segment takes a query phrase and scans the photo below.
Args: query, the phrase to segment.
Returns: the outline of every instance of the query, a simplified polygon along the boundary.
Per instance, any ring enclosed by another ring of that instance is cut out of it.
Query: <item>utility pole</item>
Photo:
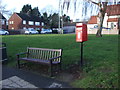
[[[62,18],[60,19],[62,19],[61,26],[62,30],[61,28],[61,32],[63,35],[63,6],[61,4],[61,14]]]
[[[61,22],[60,17],[61,8],[60,10],[61,6],[61,0],[59,0],[59,13],[58,11],[59,15],[59,20],[58,27],[60,31],[60,26]]]
[[[62,5],[63,3],[62,3],[62,0],[59,0],[59,24],[58,24],[59,31],[60,33],[63,33],[63,31],[62,30],[63,29],[63,5]],[[62,28],[62,29],[61,28]]]

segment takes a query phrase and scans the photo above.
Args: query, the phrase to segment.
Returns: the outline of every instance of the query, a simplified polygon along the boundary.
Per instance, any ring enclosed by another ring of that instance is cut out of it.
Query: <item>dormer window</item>
[[[29,21],[29,25],[34,25],[34,22],[33,21]]]
[[[26,22],[27,21],[23,20],[23,24],[26,24]]]

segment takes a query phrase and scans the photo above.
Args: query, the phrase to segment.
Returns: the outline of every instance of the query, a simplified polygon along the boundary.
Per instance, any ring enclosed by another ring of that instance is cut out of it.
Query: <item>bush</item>
[[[9,34],[12,35],[21,34],[20,30],[8,30]]]
[[[52,30],[53,35],[54,34],[58,34],[58,30]]]

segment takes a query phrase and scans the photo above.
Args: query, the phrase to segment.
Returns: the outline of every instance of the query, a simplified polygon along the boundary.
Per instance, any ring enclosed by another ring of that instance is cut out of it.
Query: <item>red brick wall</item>
[[[22,20],[15,12],[10,18],[8,21],[8,29],[10,29],[11,30],[13,26],[14,30],[22,29],[20,28],[22,28],[21,24],[22,26]],[[10,24],[10,21],[13,21],[13,24]]]

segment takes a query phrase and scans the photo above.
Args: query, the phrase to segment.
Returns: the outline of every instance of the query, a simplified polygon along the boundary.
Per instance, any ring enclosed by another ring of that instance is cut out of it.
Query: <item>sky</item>
[[[21,10],[23,6],[24,5],[29,4],[33,7],[31,8],[38,7],[40,11],[40,12],[44,12],[45,9],[45,7],[48,12],[49,10],[50,9],[55,10],[57,13],[59,10],[59,0],[2,0],[2,4],[5,5],[6,5],[6,9],[9,10],[11,10],[13,14],[13,12],[18,12],[18,14]],[[82,13],[78,11],[82,11],[80,7],[79,10],[76,12],[79,13],[75,15],[74,12],[73,8],[75,7],[71,7],[74,5],[70,4],[70,7],[68,12],[64,11],[64,13],[68,15],[68,17],[69,15],[71,19],[74,19],[78,17],[82,17],[81,16],[80,14]],[[64,0],[61,0],[62,3]],[[73,1],[74,3],[74,0],[70,0]]]
[[[29,4],[33,7],[38,7],[39,9],[40,10],[44,8],[49,5],[50,6],[51,4],[54,8],[58,7],[58,0],[2,0],[3,5],[6,5],[6,9],[11,10],[16,10],[14,11],[18,12],[22,9],[23,5]]]
[[[54,10],[56,12],[60,11],[59,10],[59,0],[1,0],[0,1],[2,1],[2,4],[5,5],[6,5],[6,9],[12,11],[12,13],[15,12],[19,13],[21,10],[23,6],[24,5],[29,4],[33,7],[31,8],[38,7],[40,11],[40,12],[44,12],[45,9],[49,11],[50,10]],[[69,17],[70,15],[71,20],[72,19],[82,18],[81,13],[82,13],[82,9],[80,8],[82,4],[80,6],[80,2],[83,0],[77,0],[78,2],[76,7],[77,9],[75,14],[73,8],[75,7],[73,5],[74,1],[75,0],[70,0],[73,1],[73,3],[70,4],[70,7],[68,12],[65,11],[65,9],[63,13],[66,13]],[[65,0],[61,0],[63,1]],[[117,0],[119,1],[120,1],[120,0]]]

